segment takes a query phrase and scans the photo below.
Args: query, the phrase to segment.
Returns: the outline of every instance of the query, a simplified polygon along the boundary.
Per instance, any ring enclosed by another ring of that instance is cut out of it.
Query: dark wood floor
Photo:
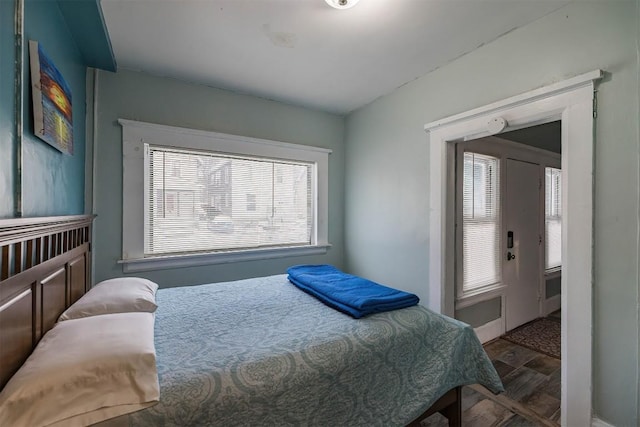
[[[560,360],[537,352],[499,338],[483,345],[503,382],[506,392],[495,396],[483,387],[476,385],[463,387],[462,422],[464,427],[507,426],[560,426],[561,373]],[[422,422],[423,427],[438,427],[447,425],[446,419],[437,414]]]

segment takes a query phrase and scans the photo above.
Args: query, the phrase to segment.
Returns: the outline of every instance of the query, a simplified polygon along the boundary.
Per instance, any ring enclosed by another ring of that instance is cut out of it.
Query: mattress
[[[499,377],[472,329],[467,325],[418,306],[373,315],[357,320],[328,307],[289,283],[285,274],[247,280],[158,290],[157,297],[155,340],[160,387],[160,402],[154,406],[127,416],[126,424],[133,426],[192,426],[319,425],[382,426],[405,425],[420,415],[448,390],[460,385],[479,383],[496,393],[503,390]]]

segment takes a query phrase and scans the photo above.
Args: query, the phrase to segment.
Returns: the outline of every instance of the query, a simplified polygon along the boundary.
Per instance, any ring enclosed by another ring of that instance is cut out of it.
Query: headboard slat
[[[25,267],[27,269],[32,267],[33,266],[34,258],[34,253],[33,251],[34,247],[33,243],[33,239],[29,239],[26,243]]]
[[[14,244],[14,254],[13,258],[14,262],[13,274],[17,274],[21,272],[23,269],[22,265],[23,255],[23,244],[22,242],[18,242]]]
[[[49,235],[45,235],[47,236],[44,236],[43,254],[42,258],[44,262],[50,258],[50,252],[51,254],[50,247],[51,243],[50,240],[52,239]]]
[[[35,254],[34,265],[40,264],[42,261],[42,244],[43,238],[41,237],[36,237],[35,240],[35,246],[36,246],[35,250]]]

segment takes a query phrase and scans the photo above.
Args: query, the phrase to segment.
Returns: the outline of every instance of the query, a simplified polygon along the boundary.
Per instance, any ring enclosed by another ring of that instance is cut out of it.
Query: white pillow
[[[132,312],[154,312],[157,308],[155,297],[158,285],[150,280],[134,277],[116,278],[103,281],[97,284],[73,304],[59,317],[59,321],[104,314]]]
[[[0,394],[0,426],[47,426],[51,425],[84,426],[154,405],[159,399],[159,389],[154,342],[154,315],[150,313],[123,313],[98,316],[60,322],[47,332],[28,359],[6,385]]]

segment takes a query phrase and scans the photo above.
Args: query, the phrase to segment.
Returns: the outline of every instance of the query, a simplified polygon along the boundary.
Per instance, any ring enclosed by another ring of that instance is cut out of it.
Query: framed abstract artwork
[[[34,122],[34,134],[61,152],[73,155],[73,149],[72,93],[69,86],[51,59],[37,41],[30,40],[29,44]]]

